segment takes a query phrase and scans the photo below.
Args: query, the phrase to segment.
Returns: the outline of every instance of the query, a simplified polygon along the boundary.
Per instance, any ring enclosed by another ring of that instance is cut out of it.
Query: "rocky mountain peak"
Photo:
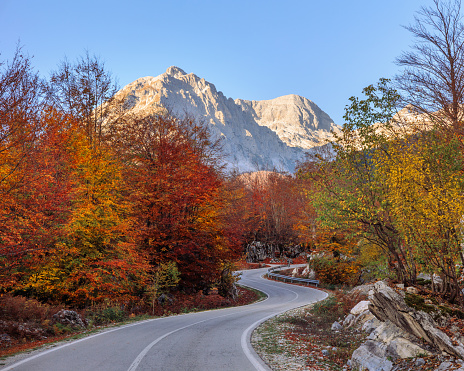
[[[305,152],[315,146],[324,144],[325,139],[330,138],[330,131],[338,129],[331,118],[309,99],[295,95],[288,95],[269,100],[251,101],[227,98],[211,83],[191,73],[187,74],[181,69],[172,65],[162,74],[156,77],[147,77],[141,78],[123,88],[119,93],[125,97],[127,109],[145,114],[159,110],[160,106],[169,108],[174,114],[183,116],[187,114],[209,126],[213,138],[222,140],[227,166],[240,172],[276,169],[293,173],[297,161],[304,160]]]
[[[185,71],[184,71],[180,68],[175,66],[171,66],[166,70],[166,74],[175,77],[179,77],[185,75],[186,75]]]

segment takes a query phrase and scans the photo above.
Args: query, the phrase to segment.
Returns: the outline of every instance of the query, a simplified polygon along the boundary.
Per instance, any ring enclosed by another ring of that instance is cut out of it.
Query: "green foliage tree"
[[[377,171],[375,159],[378,154],[387,151],[390,138],[398,135],[399,127],[394,117],[399,96],[386,79],[381,79],[377,86],[371,85],[363,90],[366,99],[350,97],[351,104],[346,108],[345,123],[340,133],[335,133],[331,149],[326,153],[317,153],[311,160],[318,171],[305,173],[303,176],[313,177],[316,183],[316,190],[313,200],[321,225],[327,228],[341,229],[357,233],[371,243],[381,248],[388,257],[390,267],[395,270],[398,279],[408,285],[416,281],[416,265],[411,249],[405,245],[392,217],[388,191],[383,175]]]
[[[177,287],[180,280],[180,273],[178,269],[177,264],[173,261],[166,261],[168,262],[160,263],[159,265],[154,271],[153,283],[150,291],[152,291],[152,309],[154,314],[155,303],[159,295],[166,294],[171,290]]]

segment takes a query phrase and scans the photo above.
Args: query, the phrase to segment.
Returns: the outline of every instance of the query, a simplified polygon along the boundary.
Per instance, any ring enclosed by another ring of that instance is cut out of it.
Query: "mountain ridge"
[[[228,98],[211,83],[192,73],[187,73],[179,67],[171,66],[164,73],[154,77],[150,76],[142,77],[127,85],[118,92],[125,100],[126,109],[145,114],[152,113],[162,107],[168,108],[176,115],[190,115],[208,125],[214,139],[222,138],[223,142],[227,167],[241,172],[268,169],[275,169],[292,173],[298,161],[304,160],[305,154],[311,148],[321,144],[330,137],[330,131],[338,129],[329,116],[314,103],[307,98],[291,94],[269,100],[255,101]]]

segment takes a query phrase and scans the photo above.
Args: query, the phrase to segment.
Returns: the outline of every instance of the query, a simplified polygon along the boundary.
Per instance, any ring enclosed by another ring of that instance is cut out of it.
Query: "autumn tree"
[[[130,205],[124,200],[122,168],[109,148],[97,147],[89,142],[78,121],[71,127],[66,127],[66,116],[52,110],[53,114],[48,120],[58,120],[58,125],[51,127],[44,144],[44,151],[49,152],[55,147],[61,153],[62,159],[55,158],[53,165],[61,171],[57,179],[60,183],[71,182],[71,187],[66,201],[67,209],[66,218],[60,222],[58,231],[47,229],[55,237],[53,243],[39,257],[22,283],[22,290],[27,293],[42,300],[65,303],[78,307],[83,307],[106,300],[115,303],[127,303],[143,299],[139,296],[146,283],[146,267],[144,256],[137,251],[129,233],[130,221]],[[43,179],[45,186],[50,186],[50,182]]]
[[[426,114],[432,123],[451,130],[456,133],[463,134],[463,128],[464,112],[462,108],[464,101],[464,25],[462,21],[461,6],[461,0],[451,0],[447,1],[433,0],[433,7],[422,7],[415,18],[415,23],[405,28],[415,37],[416,42],[409,51],[403,53],[397,60],[397,64],[405,69],[396,79],[403,98],[403,106],[409,105],[416,112]]]
[[[0,63],[0,219],[0,281],[1,286],[14,284],[16,277],[15,269],[28,251],[42,248],[41,238],[45,236],[42,225],[48,217],[42,212],[50,200],[45,200],[41,203],[39,195],[42,191],[49,195],[48,189],[41,187],[34,187],[38,164],[34,161],[38,139],[43,129],[41,114],[44,104],[42,82],[32,67],[30,58],[18,47],[12,60]]]
[[[104,63],[99,57],[91,56],[87,50],[84,55],[78,58],[75,62],[71,62],[66,59],[61,62],[56,70],[51,73],[48,89],[52,102],[56,108],[79,119],[82,126],[85,130],[87,137],[92,141],[100,142],[104,133],[104,124],[109,125],[110,117],[114,119],[115,112],[121,108],[116,102],[115,94],[118,90],[118,86],[111,74],[106,68]]]
[[[256,258],[250,248],[254,249],[252,242],[258,242],[263,245],[267,256],[274,257],[276,253],[282,256],[287,255],[292,258],[301,251],[299,247],[300,240],[297,225],[301,219],[304,203],[297,179],[290,175],[267,171],[241,174],[235,178],[234,182],[239,184],[240,190],[240,202],[236,207],[240,212],[242,220],[243,240],[248,258],[252,260]]]
[[[22,49],[18,47],[12,60],[0,62],[0,181],[0,198],[11,190],[20,178],[17,174],[21,173],[21,166],[25,164],[27,157],[31,151],[40,131],[40,113],[44,103],[43,98],[43,85],[38,75],[32,68],[31,59],[24,54]]]
[[[340,134],[335,134],[331,149],[326,149],[326,153],[318,153],[313,156],[313,166],[317,166],[317,191],[314,195],[313,202],[318,214],[318,219],[325,227],[335,229],[339,228],[349,231],[358,231],[360,237],[381,248],[389,259],[389,265],[396,273],[398,279],[406,284],[415,283],[417,273],[416,265],[411,247],[405,244],[392,216],[387,186],[381,173],[377,171],[374,159],[379,152],[385,152],[388,148],[387,144],[390,138],[400,135],[400,127],[394,117],[399,96],[388,84],[388,80],[383,79],[376,86],[372,85],[363,90],[366,99],[350,98],[351,104],[346,108],[345,123]]]
[[[222,223],[221,208],[224,201],[221,195],[222,178],[214,146],[211,142],[207,129],[190,118],[179,119],[169,114],[160,114],[130,119],[124,125],[124,131],[113,136],[114,146],[120,149],[120,153],[127,167],[126,178],[128,182],[135,220],[134,228],[140,248],[148,254],[154,269],[170,261],[175,262],[180,272],[180,286],[190,290],[207,289],[220,277],[223,263],[234,258],[235,251],[229,247]]]
[[[72,118],[57,116],[55,111],[47,110],[41,113],[40,122],[41,132],[29,150],[32,159],[23,162],[20,167],[12,177],[15,185],[1,200],[2,206],[0,213],[0,261],[0,280],[3,288],[20,288],[19,282],[31,272],[33,266],[43,262],[42,258],[50,253],[55,243],[59,241],[63,234],[62,226],[66,223],[70,208],[70,200],[73,186],[70,176],[70,156],[64,149],[69,143],[69,129],[76,123]]]
[[[459,279],[464,261],[461,244],[462,240],[461,221],[464,214],[463,191],[464,180],[462,174],[463,159],[458,140],[442,141],[440,133],[434,130],[425,133],[406,136],[398,140],[392,140],[388,145],[388,156],[382,151],[376,158],[377,171],[383,175],[387,188],[387,194],[395,224],[403,239],[405,245],[412,249],[415,260],[422,270],[440,276],[443,284],[435,290],[452,302],[458,300],[460,294]]]

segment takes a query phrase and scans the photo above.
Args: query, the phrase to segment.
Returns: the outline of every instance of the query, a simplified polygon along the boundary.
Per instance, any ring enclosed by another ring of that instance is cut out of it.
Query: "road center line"
[[[135,371],[138,366],[142,360],[152,347],[165,338],[177,332],[196,325],[202,323],[210,321],[229,316],[236,315],[239,313],[254,311],[254,308],[245,311],[237,312],[230,313],[212,318],[207,319],[190,324],[172,331],[163,335],[152,342],[143,349],[135,359],[127,371]],[[239,306],[235,308],[240,308]]]
[[[159,342],[165,338],[177,332],[196,325],[202,323],[214,320],[216,319],[233,315],[235,315],[238,313],[231,313],[224,315],[213,318],[202,320],[177,329],[165,334],[162,336],[156,339],[144,348],[135,359],[127,371],[135,371],[142,360],[151,349],[154,346]],[[246,334],[254,328],[258,323],[283,312],[279,312],[275,314],[272,314],[256,322],[249,327],[242,335],[241,342],[242,348],[245,354],[250,361],[253,365],[258,371],[263,371],[265,370],[260,363],[258,359],[254,356],[250,350],[246,340],[247,339]],[[290,301],[290,303],[298,299],[299,295],[294,291],[287,288],[283,288],[284,290],[289,291],[295,294],[295,298]],[[264,292],[269,298],[269,294],[262,290],[259,290]],[[243,312],[253,311],[253,309],[250,309]]]

